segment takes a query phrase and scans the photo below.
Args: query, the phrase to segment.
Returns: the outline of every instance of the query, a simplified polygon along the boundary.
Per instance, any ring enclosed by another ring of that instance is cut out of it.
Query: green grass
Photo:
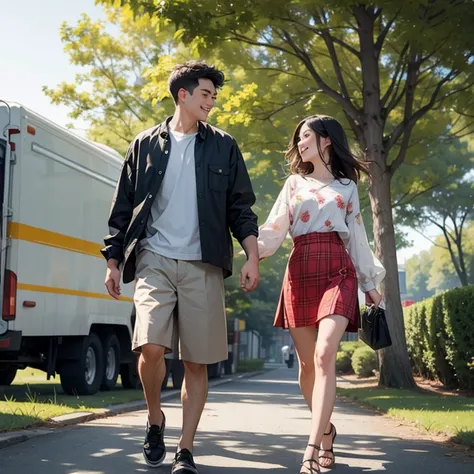
[[[121,387],[120,377],[115,390],[102,392],[89,396],[73,396],[64,394],[61,387],[59,377],[52,378],[47,382],[44,372],[28,368],[19,372],[11,387],[0,387],[0,431],[8,431],[21,429],[47,420],[60,415],[82,411],[88,411],[93,412],[114,405],[143,399],[143,394],[141,390],[126,390]]]
[[[374,407],[396,418],[413,423],[432,433],[440,432],[451,436],[454,441],[459,441],[470,446],[474,446],[474,398],[459,396],[445,396],[422,390],[415,391],[395,389],[371,388],[338,388],[338,394],[360,402],[364,405]]]
[[[260,359],[251,359],[253,360],[249,360],[239,361],[239,362],[237,366],[237,372],[240,373],[251,372],[261,370],[263,370],[264,366],[264,360]]]

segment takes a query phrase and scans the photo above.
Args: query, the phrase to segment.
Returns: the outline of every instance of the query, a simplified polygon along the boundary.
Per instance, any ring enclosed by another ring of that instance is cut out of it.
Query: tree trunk
[[[459,257],[459,263],[460,271],[459,276],[462,286],[468,286],[469,284],[468,272],[467,272],[465,263],[464,252],[462,244],[462,226],[456,233],[456,245]]]
[[[447,244],[447,246],[454,268],[462,286],[468,286],[467,272],[465,268],[463,252],[462,245],[459,245],[459,236],[456,231],[456,239],[453,238],[454,243],[458,252],[458,259],[456,257],[451,239],[447,226],[445,222],[443,222],[443,225],[437,227],[441,227]],[[453,218],[452,220],[455,226],[456,224]]]
[[[385,299],[387,320],[392,340],[392,346],[379,351],[380,374],[379,385],[387,387],[402,388],[416,388],[408,355],[405,334],[405,329],[399,289],[398,269],[391,202],[390,177],[388,172],[374,178],[370,192],[371,204],[374,217],[374,237],[377,256],[386,270],[386,275],[382,289]]]
[[[391,347],[379,352],[380,374],[379,384],[390,387],[411,388],[416,386],[413,377],[407,350],[399,287],[394,228],[391,204],[391,175],[387,167],[387,155],[383,141],[384,131],[384,123],[381,112],[379,69],[377,52],[374,43],[374,29],[375,15],[373,9],[360,5],[352,7],[359,26],[358,33],[360,38],[364,110],[361,119],[364,136],[365,155],[369,165],[372,180],[370,194],[371,205],[374,222],[374,237],[376,254],[387,271],[383,287],[383,292],[385,296],[388,322],[393,344]]]

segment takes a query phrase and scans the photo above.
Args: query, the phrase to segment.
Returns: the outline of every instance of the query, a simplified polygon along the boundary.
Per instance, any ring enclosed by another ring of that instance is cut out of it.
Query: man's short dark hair
[[[169,89],[175,102],[178,103],[178,91],[183,88],[193,95],[194,90],[199,84],[199,79],[210,79],[216,89],[222,87],[225,79],[224,74],[213,66],[209,65],[204,62],[192,61],[188,61],[183,64],[179,64],[175,66],[169,78],[168,83]]]

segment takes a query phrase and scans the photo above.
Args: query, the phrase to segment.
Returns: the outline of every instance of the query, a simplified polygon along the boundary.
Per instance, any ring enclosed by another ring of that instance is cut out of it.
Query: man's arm
[[[235,141],[233,141],[230,166],[229,185],[227,195],[227,213],[229,225],[233,235],[243,246],[243,241],[249,236],[258,236],[258,230],[257,217],[251,208],[254,204],[256,200],[245,163],[241,153]]]
[[[241,287],[244,291],[249,292],[255,290],[258,286],[260,280],[259,267],[258,244],[256,236],[250,235],[241,243],[247,255],[247,262],[243,266],[241,272]]]
[[[109,229],[109,233],[104,239],[105,246],[101,251],[107,262],[107,269],[105,283],[107,289],[110,295],[117,299],[120,295],[120,280],[121,274],[119,266],[124,256],[124,244],[125,234],[129,226],[133,213],[135,185],[135,165],[136,139],[130,146],[123,164],[112,202],[108,223]]]
[[[244,291],[252,291],[256,289],[260,280],[259,271],[259,267],[258,246],[257,242],[258,230],[257,217],[251,208],[255,201],[255,197],[246,166],[241,153],[237,145],[234,140],[232,151],[229,181],[229,188],[227,198],[227,211],[230,228],[232,233],[242,246],[247,254],[247,261],[242,268],[241,273],[241,286]]]

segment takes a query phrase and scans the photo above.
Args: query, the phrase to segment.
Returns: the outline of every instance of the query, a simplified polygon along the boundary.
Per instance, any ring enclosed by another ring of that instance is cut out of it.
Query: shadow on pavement
[[[108,424],[103,419],[101,424],[90,425],[70,430],[67,434],[67,443],[78,447],[72,452],[62,448],[61,433],[35,440],[37,455],[28,454],[30,442],[0,451],[1,474],[13,474],[17,472],[21,457],[21,472],[29,472],[55,474],[85,473],[90,474],[118,474],[147,472],[168,473],[179,434],[179,429],[167,429],[166,434],[168,453],[165,465],[158,469],[150,469],[144,464],[141,452],[143,427],[125,428]],[[194,451],[200,474],[216,474],[225,472],[229,474],[242,474],[262,471],[299,473],[299,464],[306,440],[306,436],[235,431],[213,433],[200,431],[197,437]],[[338,436],[335,450],[337,455],[337,474],[353,474],[374,471],[392,473],[401,473],[397,460],[402,455],[404,459],[404,465],[413,466],[413,470],[406,470],[402,472],[414,473],[423,468],[430,455],[427,443],[366,435],[350,436]],[[446,464],[428,472],[451,473],[453,465]],[[355,460],[361,467],[350,466]],[[455,470],[463,474],[468,472],[466,465],[466,470]]]

